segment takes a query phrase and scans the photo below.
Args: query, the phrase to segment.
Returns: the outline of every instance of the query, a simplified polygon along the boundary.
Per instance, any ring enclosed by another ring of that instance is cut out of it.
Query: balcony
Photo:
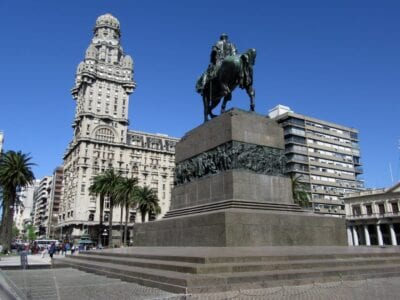
[[[305,127],[305,123],[304,120],[298,121],[297,122],[291,119],[289,119],[285,121],[281,123],[280,123],[283,127],[292,126],[303,127],[303,128]]]
[[[358,166],[356,166],[355,169],[355,173],[358,174],[363,174],[363,168]]]

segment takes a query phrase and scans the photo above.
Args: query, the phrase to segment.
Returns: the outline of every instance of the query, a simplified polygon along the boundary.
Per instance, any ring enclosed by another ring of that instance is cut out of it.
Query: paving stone
[[[283,286],[259,289],[243,289],[236,291],[182,295],[170,293],[157,289],[126,282],[69,268],[59,269],[29,270],[10,270],[0,272],[9,282],[12,287],[17,288],[21,299],[44,300],[51,300],[55,299],[62,300],[77,299],[81,300],[92,299],[100,300],[125,299],[191,299],[195,300],[210,299],[220,300],[225,299],[242,299],[246,300],[255,299],[294,299],[298,300],[329,299],[353,299],[357,300],[368,299],[398,299],[400,294],[400,277],[393,277],[357,280],[350,280],[289,286]]]

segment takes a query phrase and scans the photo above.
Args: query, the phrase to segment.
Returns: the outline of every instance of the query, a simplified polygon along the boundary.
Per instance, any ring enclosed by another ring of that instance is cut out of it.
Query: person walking
[[[49,250],[49,254],[51,259],[53,259],[53,255],[56,251],[56,247],[55,242],[52,242],[50,247]]]

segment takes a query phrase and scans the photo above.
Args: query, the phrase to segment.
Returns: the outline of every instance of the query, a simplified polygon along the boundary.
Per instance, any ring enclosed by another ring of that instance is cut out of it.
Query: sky
[[[181,137],[188,131],[202,123],[203,109],[201,97],[195,92],[195,81],[208,66],[211,46],[218,40],[221,33],[226,33],[241,53],[251,47],[257,49],[257,57],[254,69],[254,87],[256,91],[256,112],[263,114],[278,104],[289,106],[294,112],[358,129],[364,173],[362,177],[367,188],[389,187],[400,179],[399,119],[400,107],[400,1],[296,0],[267,1],[205,0],[198,1],[180,0],[158,1],[86,0],[53,1],[45,0],[37,1],[1,0],[0,5],[1,16],[0,69],[0,129],[5,135],[4,149],[29,153],[37,165],[33,168],[36,178],[51,175],[56,166],[61,165],[64,152],[72,138],[72,123],[76,105],[70,94],[78,64],[83,58],[92,38],[94,25],[98,16],[109,12],[120,20],[122,35],[122,48],[134,59],[134,78],[138,86],[131,96],[129,109],[130,129]],[[228,107],[249,108],[249,99],[242,90],[236,90]]]

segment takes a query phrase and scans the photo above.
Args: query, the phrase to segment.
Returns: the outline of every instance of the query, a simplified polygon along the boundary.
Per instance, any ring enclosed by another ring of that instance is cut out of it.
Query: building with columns
[[[135,88],[136,84],[133,78],[133,59],[123,51],[120,42],[121,33],[119,21],[109,13],[98,17],[95,25],[93,38],[86,52],[84,59],[78,66],[76,76],[75,85],[72,90],[72,95],[76,102],[76,110],[73,125],[74,132],[72,141],[69,145],[64,156],[64,167],[63,194],[58,218],[59,238],[78,239],[83,233],[88,233],[93,240],[97,241],[99,226],[99,197],[89,194],[89,188],[93,181],[93,177],[103,172],[107,169],[113,169],[125,176],[133,176],[138,178],[140,186],[148,185],[157,191],[162,213],[157,217],[162,217],[169,208],[173,178],[175,154],[175,145],[178,139],[161,134],[155,134],[129,130],[128,110],[129,106],[129,96]],[[114,209],[113,220],[115,227],[113,231],[113,245],[118,244],[120,240],[119,229],[120,209]],[[104,226],[108,228],[110,205],[106,198],[104,213]],[[132,209],[129,213],[129,226],[133,225],[135,221],[140,221],[141,217],[136,217],[136,210]]]
[[[382,246],[387,245],[398,245],[400,242],[400,215],[399,211],[400,197],[400,183],[395,184],[392,188],[368,190],[349,195],[344,198],[346,214],[346,220],[348,240],[348,244],[352,246],[367,245],[367,246],[376,245]]]

